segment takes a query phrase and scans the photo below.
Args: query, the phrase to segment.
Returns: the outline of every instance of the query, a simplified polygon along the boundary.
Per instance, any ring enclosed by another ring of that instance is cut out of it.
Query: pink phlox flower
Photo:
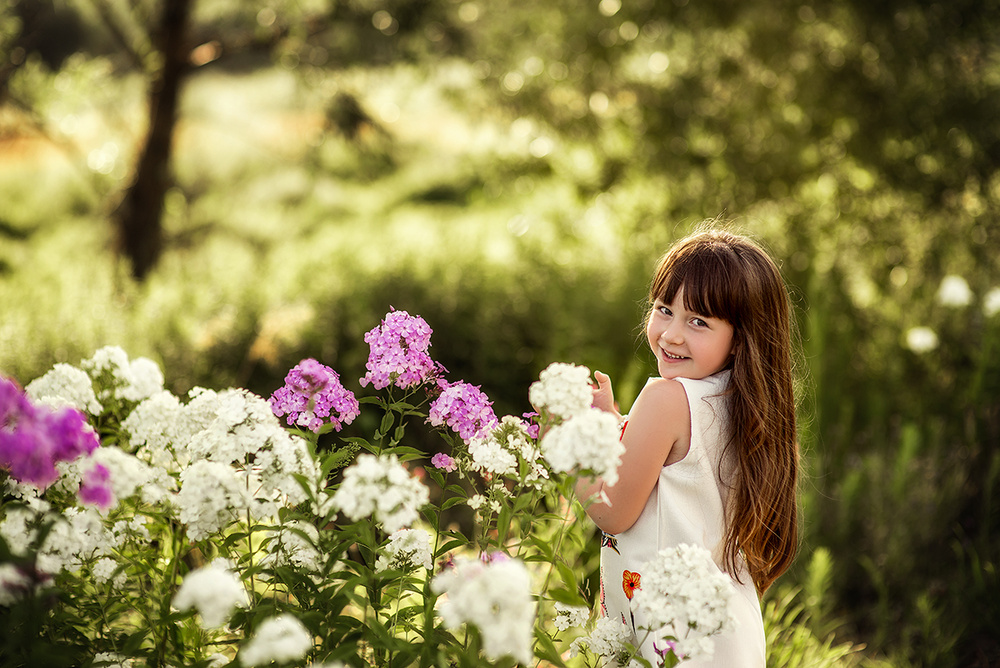
[[[411,316],[405,311],[391,310],[377,326],[365,334],[364,341],[370,345],[370,354],[366,366],[367,372],[359,383],[366,387],[370,382],[375,389],[383,389],[391,384],[404,389],[419,385],[439,377],[444,370],[443,366],[433,360],[428,353],[432,330],[420,316]]]
[[[100,445],[98,437],[79,410],[69,407],[53,410],[46,406],[35,406],[12,381],[0,378],[0,466],[7,468],[16,480],[30,483],[44,490],[60,476],[54,464],[61,461],[72,461],[81,456],[90,454]]]
[[[497,425],[498,421],[492,408],[492,403],[479,387],[460,381],[450,384],[443,380],[439,380],[440,394],[429,406],[428,422],[436,427],[445,424],[460,435],[465,442],[473,438],[482,438],[488,436]]]
[[[343,387],[339,375],[331,368],[310,358],[303,360],[289,371],[285,378],[285,385],[274,392],[269,400],[273,413],[279,417],[287,415],[286,421],[290,425],[299,425],[317,433],[328,420],[339,432],[344,424],[349,424],[359,415],[360,409],[358,401],[352,392]]]
[[[443,469],[448,472],[456,471],[457,467],[456,460],[447,454],[438,452],[431,459],[432,465],[439,469]]]
[[[79,498],[83,503],[96,506],[102,510],[109,509],[114,502],[114,498],[110,483],[110,472],[105,466],[96,462],[93,467],[86,472],[82,479],[78,494]]]
[[[529,437],[533,439],[537,439],[540,432],[540,426],[536,419],[540,415],[536,412],[526,412],[522,414],[523,421],[526,423],[526,431]]]
[[[678,653],[677,646],[675,642],[665,638],[663,641],[665,647],[661,649],[658,645],[657,641],[654,641],[653,646],[654,652],[661,657],[661,661],[660,665],[663,665],[663,660],[667,655],[672,653],[677,659],[683,659],[685,655],[681,653]]]
[[[488,552],[485,551],[480,553],[479,559],[484,563],[497,563],[510,561],[510,557],[505,553],[500,551]]]

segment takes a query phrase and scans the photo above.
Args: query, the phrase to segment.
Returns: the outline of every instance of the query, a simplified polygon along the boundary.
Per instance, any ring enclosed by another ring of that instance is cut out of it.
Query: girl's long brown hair
[[[733,479],[725,481],[730,487],[723,555],[724,565],[734,577],[739,578],[738,557],[742,554],[758,591],[762,593],[792,564],[798,544],[797,497],[799,454],[796,432],[792,368],[792,334],[788,293],[777,266],[763,250],[748,238],[717,229],[694,234],[675,244],[661,260],[650,287],[650,302],[658,298],[669,304],[683,284],[685,308],[702,315],[724,319],[734,327],[729,389],[730,437],[726,447],[726,459],[735,463]]]

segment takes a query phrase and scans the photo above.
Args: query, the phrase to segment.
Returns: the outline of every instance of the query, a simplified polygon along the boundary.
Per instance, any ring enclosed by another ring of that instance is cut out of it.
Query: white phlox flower
[[[308,500],[309,495],[295,476],[300,475],[308,481],[313,497],[317,496],[322,475],[319,465],[311,454],[306,439],[291,434],[279,427],[277,432],[270,437],[268,448],[257,452],[255,460],[255,468],[259,468],[261,480],[261,493],[279,499],[282,506],[295,506]]]
[[[98,415],[103,411],[103,407],[97,399],[90,376],[83,370],[65,363],[57,363],[47,373],[28,384],[25,390],[28,397],[35,401],[55,407],[71,406],[91,415]]]
[[[968,306],[971,302],[973,298],[973,294],[967,282],[963,277],[956,275],[949,275],[944,277],[939,287],[936,297],[939,303],[945,306],[957,308]]]
[[[44,573],[55,574],[63,571],[72,572],[77,571],[87,562],[109,555],[113,544],[113,537],[104,525],[100,512],[93,508],[72,507],[65,510],[53,525],[38,553],[38,568]]]
[[[385,532],[390,534],[416,521],[420,510],[429,500],[429,490],[424,484],[412,477],[394,455],[374,455],[365,453],[358,456],[357,461],[345,470],[342,482],[333,499],[334,505],[354,522],[372,515]]]
[[[91,572],[95,581],[102,584],[111,581],[112,585],[117,589],[122,589],[126,581],[126,576],[124,572],[115,572],[120,564],[115,559],[108,557],[102,557],[95,562],[91,568]]]
[[[174,597],[171,605],[182,612],[193,608],[200,614],[202,628],[219,628],[226,624],[237,607],[248,607],[249,599],[244,585],[225,560],[217,559],[209,564],[188,573]]]
[[[300,521],[294,521],[274,529],[266,544],[267,553],[262,560],[262,565],[269,566],[290,566],[317,574],[322,570],[323,560],[323,555],[316,547],[320,538],[318,529],[311,523]]]
[[[937,334],[933,329],[923,326],[910,328],[906,333],[906,344],[909,349],[915,353],[920,354],[932,351],[938,347],[939,341]]]
[[[11,506],[6,509],[5,516],[0,525],[0,534],[13,554],[19,556],[27,556],[37,532],[36,525],[37,518],[48,511],[50,507],[49,503],[36,497],[28,496],[25,499],[26,505]]]
[[[202,393],[189,404],[189,416],[196,415],[193,421],[203,427],[192,436],[189,448],[193,457],[206,457],[218,462],[245,464],[250,456],[269,446],[272,439],[286,433],[264,399],[246,390],[230,388],[214,394]],[[213,415],[206,415],[209,402]]]
[[[92,665],[96,668],[133,668],[135,660],[116,653],[103,652],[95,655]]]
[[[589,618],[590,614],[590,608],[583,606],[573,606],[557,602],[554,605],[556,616],[553,622],[554,627],[560,631],[564,631],[572,627],[581,627],[585,625]]]
[[[181,488],[172,500],[178,511],[179,520],[186,526],[188,535],[195,542],[220,531],[231,522],[241,519],[239,515],[251,507],[251,500],[244,486],[240,484],[232,468],[228,465],[212,461],[202,460],[194,463],[180,474]]]
[[[191,435],[185,414],[186,410],[177,397],[168,391],[164,390],[154,394],[138,404],[122,422],[122,428],[129,436],[129,442],[139,458],[156,467],[175,473],[186,467],[192,461],[187,448]]]
[[[603,479],[607,485],[612,486],[618,481],[618,469],[624,449],[619,437],[618,420],[610,413],[593,407],[551,428],[541,439],[542,454],[556,472],[592,471]]]
[[[301,621],[289,614],[281,614],[264,621],[258,628],[255,634],[240,651],[238,657],[241,663],[249,668],[274,662],[281,663],[297,660],[306,655],[313,645],[313,638]]]
[[[517,472],[518,462],[516,455],[509,451],[495,436],[491,435],[485,438],[473,438],[469,440],[468,449],[471,458],[470,466],[473,470],[483,473],[488,473],[499,476],[508,476]]]
[[[677,653],[690,659],[711,658],[714,651],[714,635],[735,629],[737,621],[729,609],[729,601],[735,590],[729,576],[720,570],[713,560],[710,551],[700,546],[683,544],[675,547],[661,550],[656,557],[642,566],[642,588],[637,590],[632,601],[633,610],[642,613],[648,625],[641,627],[651,632],[656,639],[671,638],[675,640]]]
[[[119,346],[106,346],[96,351],[92,357],[81,362],[80,367],[88,373],[98,388],[98,399],[102,401],[113,399],[122,399],[134,402],[140,402],[163,389],[163,375],[158,365],[147,358],[137,358],[130,362],[127,353]]]
[[[198,394],[188,406],[189,425],[202,426],[191,438],[187,448],[193,458],[203,458],[235,466],[254,481],[250,490],[258,500],[276,509],[280,506],[294,506],[307,500],[308,494],[294,476],[301,475],[311,483],[314,497],[319,487],[321,472],[304,439],[289,433],[273,413],[270,406],[264,399],[245,390],[229,389],[218,393],[206,391]]]
[[[455,566],[435,576],[431,584],[432,591],[440,595],[438,612],[448,628],[455,629],[465,623],[476,625],[482,635],[484,652],[492,661],[508,655],[525,664],[533,660],[532,643],[535,609],[530,589],[530,576],[523,563],[515,559],[495,559],[486,563],[478,559],[463,559],[456,562]]]
[[[433,567],[431,537],[429,533],[421,529],[401,529],[391,535],[378,558],[376,565],[376,571],[381,572],[391,569],[404,570],[413,567],[422,567],[429,570]]]
[[[631,639],[631,630],[616,618],[608,617],[598,617],[589,635],[575,639],[570,646],[571,655],[576,656],[585,649],[594,654],[605,659],[608,666],[622,667],[628,665],[629,659],[629,653],[626,643]]]
[[[548,415],[563,419],[571,417],[590,408],[593,400],[593,388],[590,382],[590,371],[587,367],[558,362],[551,364],[539,374],[539,380],[529,385],[529,401],[535,409]]]
[[[164,473],[136,457],[113,445],[108,445],[97,448],[89,458],[80,458],[78,466],[79,471],[75,479],[79,481],[83,473],[97,463],[106,467],[110,475],[110,483],[113,497],[112,507],[120,501],[139,493],[144,499],[155,503],[166,498],[168,491],[175,484]]]

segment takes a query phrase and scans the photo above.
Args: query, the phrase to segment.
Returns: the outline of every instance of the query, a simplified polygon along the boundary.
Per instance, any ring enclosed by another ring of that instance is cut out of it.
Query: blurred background
[[[852,643],[855,652],[899,666],[999,666],[1000,658],[1000,5],[993,0],[548,0],[0,0],[0,372],[26,384],[59,361],[75,364],[106,344],[161,362],[170,390],[240,385],[268,397],[294,363],[311,356],[336,369],[356,392],[368,351],[362,337],[391,307],[423,316],[434,330],[432,351],[449,376],[483,386],[500,414],[528,411],[527,386],[553,360],[580,363],[611,373],[624,408],[654,368],[641,334],[647,280],[659,254],[706,218],[729,218],[773,252],[791,288],[800,338],[803,543],[799,564],[782,581],[806,588],[800,609],[822,635]]]

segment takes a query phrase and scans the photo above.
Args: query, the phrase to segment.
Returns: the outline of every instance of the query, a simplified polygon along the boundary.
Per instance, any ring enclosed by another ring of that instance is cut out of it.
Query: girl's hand
[[[597,382],[597,386],[593,392],[593,397],[592,406],[619,416],[618,407],[614,399],[611,381],[609,376],[600,371],[595,371],[594,375]]]

